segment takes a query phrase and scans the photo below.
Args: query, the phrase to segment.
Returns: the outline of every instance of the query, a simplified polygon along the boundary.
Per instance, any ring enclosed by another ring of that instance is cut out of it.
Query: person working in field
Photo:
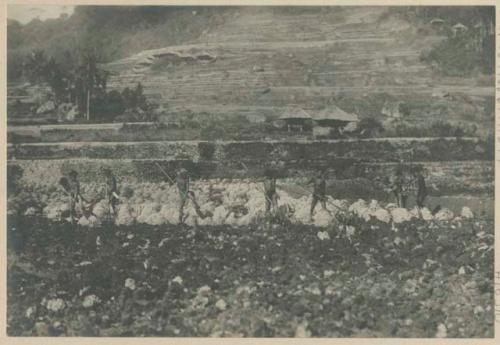
[[[178,171],[176,178],[176,182],[180,197],[179,212],[179,224],[184,224],[184,208],[188,200],[188,199],[192,201],[196,212],[199,217],[204,218],[208,215],[203,214],[199,206],[196,201],[194,192],[190,191],[190,177],[186,169],[182,168]]]
[[[116,205],[118,204],[119,198],[116,178],[111,170],[105,167],[102,171],[105,179],[105,192],[106,198],[108,202],[110,214],[113,216],[116,214]]]
[[[86,200],[81,196],[80,191],[80,184],[78,178],[78,174],[75,170],[71,170],[68,175],[68,177],[63,176],[60,180],[59,183],[63,188],[65,192],[69,195],[70,199],[69,200],[69,209],[71,222],[74,223],[77,216],[77,206],[82,210],[82,202]]]
[[[308,183],[313,185],[313,193],[310,211],[310,218],[312,222],[313,220],[314,209],[319,201],[323,209],[328,211],[326,204],[326,178],[327,174],[326,169],[317,173],[317,176],[313,177]]]
[[[423,175],[423,168],[419,166],[413,170],[413,176],[416,189],[416,201],[417,207],[422,208],[424,207],[424,202],[426,198],[428,193],[426,185],[425,178]]]
[[[401,193],[400,197],[401,201],[400,203],[400,207],[405,208],[407,207],[408,196],[409,196],[411,187],[409,179],[409,177],[403,172],[402,178]]]
[[[397,167],[395,173],[391,182],[390,188],[396,200],[396,204],[400,207],[406,207],[407,191],[407,186],[405,186],[405,180],[403,171],[402,167]]]
[[[264,181],[265,206],[266,210],[266,214],[269,214],[272,210],[274,213],[277,209],[279,196],[276,191],[276,178],[275,174],[271,169],[267,169],[265,172],[266,179]]]

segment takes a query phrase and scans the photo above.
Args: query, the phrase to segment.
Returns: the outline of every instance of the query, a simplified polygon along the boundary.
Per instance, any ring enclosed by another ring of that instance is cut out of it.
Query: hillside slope
[[[298,10],[255,7],[247,7],[229,12],[220,24],[207,29],[197,38],[185,44],[144,51],[130,57],[107,64],[106,68],[114,74],[109,83],[111,88],[121,88],[141,82],[147,95],[173,112],[186,111],[233,115],[262,116],[279,116],[285,107],[294,104],[313,111],[334,102],[347,110],[356,112],[363,117],[374,116],[384,121],[392,120],[390,109],[401,102],[406,107],[405,122],[420,124],[442,119],[477,126],[481,132],[492,127],[494,94],[492,76],[458,77],[445,77],[421,59],[422,54],[446,38],[430,26],[415,25],[400,15],[383,7],[354,7]]]

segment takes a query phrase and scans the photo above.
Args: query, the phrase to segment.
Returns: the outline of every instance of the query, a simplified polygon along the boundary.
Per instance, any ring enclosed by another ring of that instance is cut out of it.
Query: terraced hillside
[[[478,126],[480,130],[486,130],[493,123],[493,78],[487,76],[464,78],[442,76],[429,65],[421,62],[421,54],[446,38],[431,26],[417,27],[387,8],[354,7],[304,10],[246,7],[229,13],[222,23],[204,31],[200,37],[185,44],[150,50],[107,64],[106,68],[113,73],[109,86],[120,89],[141,82],[147,95],[173,112],[183,110],[231,115],[265,116],[277,116],[292,103],[311,110],[319,109],[333,102],[364,117],[375,116],[382,120],[390,120],[382,110],[395,102],[404,102],[409,110],[404,120],[410,123],[422,123],[441,119]]]

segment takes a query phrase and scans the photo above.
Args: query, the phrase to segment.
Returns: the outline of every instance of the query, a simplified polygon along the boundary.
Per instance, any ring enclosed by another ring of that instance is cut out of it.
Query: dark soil
[[[128,227],[105,226],[91,230],[64,223],[53,223],[39,218],[20,217],[8,219],[8,335],[16,336],[146,336],[349,337],[355,336],[370,337],[492,337],[494,318],[493,282],[493,222],[485,219],[443,224],[434,224],[417,221],[401,224],[394,230],[387,224],[375,222],[366,223],[353,218],[326,229],[300,225],[257,225],[241,228],[227,226],[199,228],[136,225]],[[49,310],[46,301],[60,299],[64,302],[60,310]],[[82,303],[91,294],[100,300],[86,308]],[[318,231],[326,231],[331,239],[319,240]],[[129,277],[135,281],[135,289],[124,286]],[[354,234],[348,237],[347,225],[354,227]]]

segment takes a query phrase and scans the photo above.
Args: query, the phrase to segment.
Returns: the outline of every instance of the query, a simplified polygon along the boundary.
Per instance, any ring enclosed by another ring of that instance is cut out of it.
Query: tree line
[[[35,50],[25,57],[23,67],[24,78],[32,84],[47,84],[52,92],[52,99],[56,108],[63,103],[77,105],[79,113],[84,114],[87,121],[111,120],[129,109],[139,109],[146,112],[151,106],[144,95],[142,86],[139,82],[135,88],[131,89],[127,87],[120,92],[116,90],[107,91],[107,82],[111,73],[99,67],[99,56],[91,50],[84,51],[75,56],[69,52],[65,52],[62,59],[57,60],[53,57],[48,58],[43,50]]]

